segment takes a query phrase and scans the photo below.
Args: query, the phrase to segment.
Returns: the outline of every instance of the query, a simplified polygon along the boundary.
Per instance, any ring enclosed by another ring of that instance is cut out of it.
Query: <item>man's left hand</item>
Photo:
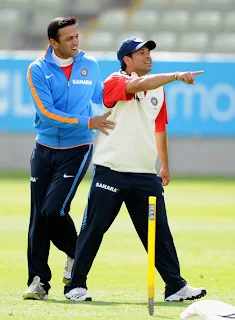
[[[167,186],[169,183],[171,179],[171,174],[169,168],[164,168],[162,166],[159,172],[159,174],[162,179],[162,186]]]

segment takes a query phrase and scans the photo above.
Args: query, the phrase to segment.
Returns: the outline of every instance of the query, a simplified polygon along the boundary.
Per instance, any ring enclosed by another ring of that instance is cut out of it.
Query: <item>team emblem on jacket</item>
[[[86,76],[88,75],[88,70],[86,68],[82,68],[84,69],[81,69],[81,75],[85,77]]]
[[[158,102],[158,99],[156,97],[152,97],[151,99],[151,103],[153,106],[157,106]]]

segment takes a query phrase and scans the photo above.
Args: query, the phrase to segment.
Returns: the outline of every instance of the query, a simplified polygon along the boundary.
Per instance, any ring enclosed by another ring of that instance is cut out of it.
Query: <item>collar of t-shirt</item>
[[[73,57],[67,58],[69,59],[65,59],[59,58],[55,53],[53,49],[52,53],[52,57],[54,61],[58,66],[62,67],[66,67],[72,64],[74,61]]]
[[[69,59],[65,59],[59,58],[55,53],[53,49],[52,53],[52,57],[54,61],[64,72],[68,80],[70,79],[70,77],[74,60],[73,57],[67,58]]]

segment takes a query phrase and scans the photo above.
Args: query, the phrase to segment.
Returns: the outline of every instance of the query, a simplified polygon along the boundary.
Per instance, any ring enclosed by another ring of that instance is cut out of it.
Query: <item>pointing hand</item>
[[[201,71],[187,72],[179,72],[175,74],[175,79],[178,80],[179,80],[186,83],[187,84],[193,84],[194,86],[195,82],[195,76],[205,73],[204,72],[202,69]]]

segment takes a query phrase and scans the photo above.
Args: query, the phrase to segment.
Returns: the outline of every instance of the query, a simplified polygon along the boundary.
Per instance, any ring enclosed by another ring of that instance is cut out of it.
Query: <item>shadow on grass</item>
[[[127,305],[132,306],[146,306],[146,316],[148,316],[148,302],[130,302],[108,301],[87,301],[79,302],[67,300],[62,300],[51,299],[44,301],[40,301],[44,303],[61,304],[68,306],[75,305],[94,307],[104,306],[112,308],[112,307],[117,306]],[[170,308],[168,307],[179,308],[177,314],[182,312],[188,305],[192,303],[192,302],[187,301],[181,302],[165,302],[163,301],[159,302],[155,302],[154,305],[154,315],[150,317],[162,319],[175,320],[175,315],[169,315],[165,316],[161,313],[163,313],[163,309],[162,308],[159,315],[159,311],[158,307],[163,307]]]
[[[85,301],[79,302],[67,300],[62,300],[50,299],[43,302],[48,303],[53,303],[71,305],[76,305],[81,304],[81,305],[100,306],[108,306],[127,305],[144,305],[148,306],[148,301],[144,302],[133,302],[107,301]],[[182,308],[186,308],[192,302],[167,302],[164,301],[160,302],[155,302],[154,305],[156,308],[165,306],[167,307]]]

